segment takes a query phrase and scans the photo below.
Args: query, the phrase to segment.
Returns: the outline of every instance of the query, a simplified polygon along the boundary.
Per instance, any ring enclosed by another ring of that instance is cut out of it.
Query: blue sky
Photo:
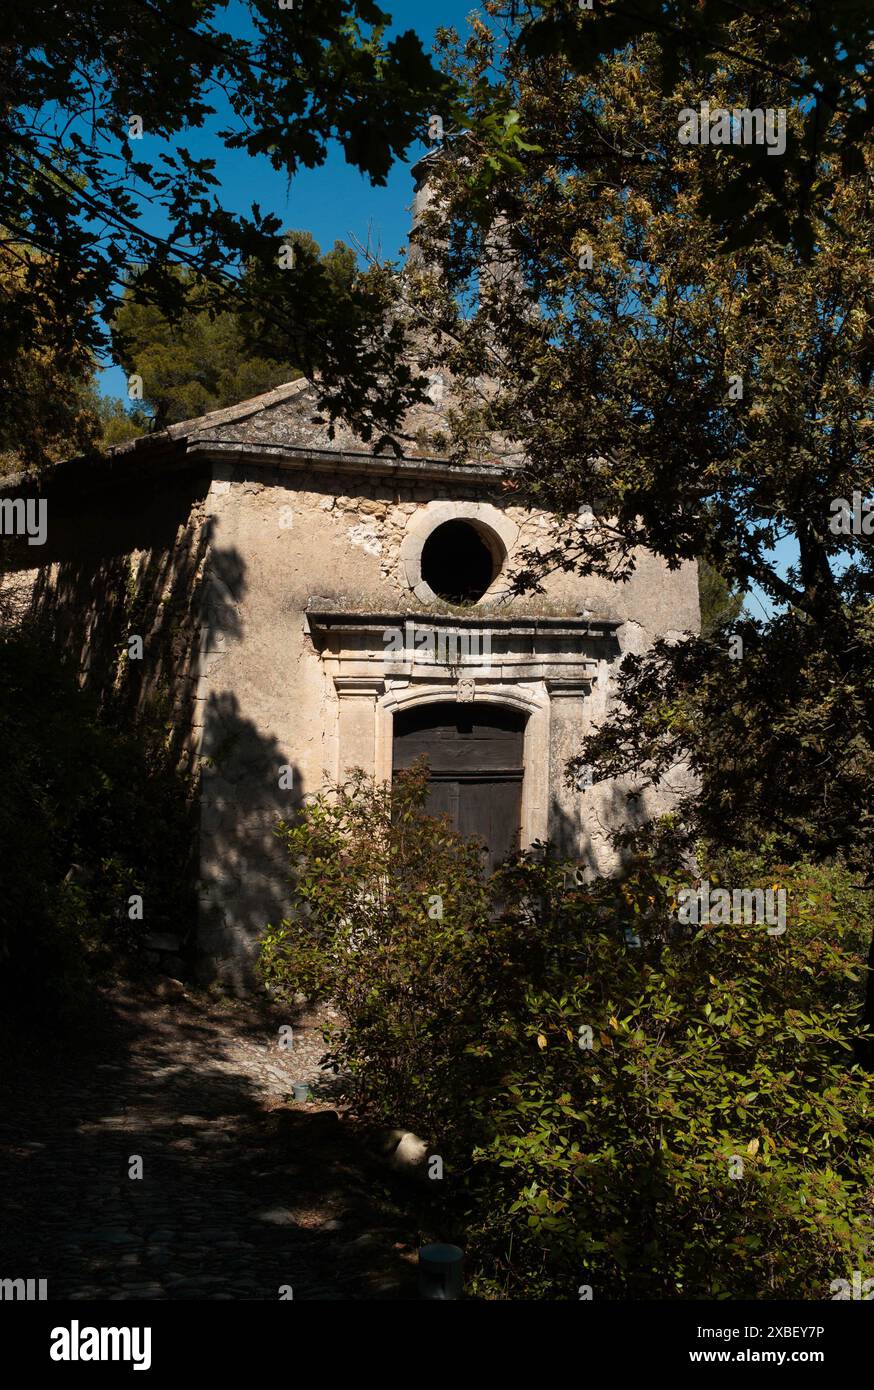
[[[280,218],[284,227],[309,231],[325,251],[338,239],[350,242],[353,236],[378,248],[384,258],[396,259],[409,230],[413,185],[409,164],[395,163],[384,187],[373,187],[368,178],[346,163],[341,148],[333,146],[323,167],[299,172],[292,181],[272,169],[267,159],[257,161],[241,151],[228,151],[214,133],[223,123],[217,115],[205,129],[187,132],[181,141],[196,158],[214,158],[221,189],[216,192],[224,207],[237,213],[248,212],[253,202]],[[466,32],[466,17],[477,9],[475,0],[440,0],[432,6],[420,0],[380,0],[381,8],[392,16],[391,34],[414,29],[429,50],[437,27],[454,26],[462,33]],[[119,367],[107,367],[100,373],[99,386],[104,395],[127,397],[127,379]],[[216,14],[216,26],[233,33],[242,33],[242,15],[233,0],[226,11]],[[142,219],[147,229],[153,230],[147,208]],[[149,157],[144,141],[136,157]],[[411,163],[424,150],[411,151]]]

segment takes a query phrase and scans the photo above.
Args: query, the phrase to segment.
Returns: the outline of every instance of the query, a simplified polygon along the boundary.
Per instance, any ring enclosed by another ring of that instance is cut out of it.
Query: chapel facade
[[[655,638],[699,629],[697,570],[693,562],[673,570],[644,550],[625,584],[564,573],[544,575],[542,594],[528,598],[511,593],[513,567],[521,552],[548,540],[555,519],[519,501],[507,483],[515,464],[499,457],[459,463],[430,446],[452,401],[453,384],[435,376],[429,399],[406,424],[404,453],[378,452],[342,424],[330,436],[311,383],[301,378],[253,400],[170,427],[95,458],[62,465],[46,486],[49,524],[43,547],[18,546],[10,579],[49,615],[58,640],[79,664],[83,681],[111,681],[133,633],[143,638],[136,699],[166,699],[177,742],[200,779],[195,861],[199,905],[197,926],[154,946],[172,957],[195,948],[204,974],[243,984],[267,922],[277,924],[287,911],[287,868],[273,827],[307,799],[357,766],[382,782],[423,754],[430,760],[429,806],[483,842],[487,867],[513,851],[547,840],[591,875],[615,872],[620,864],[609,834],[630,816],[624,789],[609,783],[568,785],[564,767],[610,706],[613,673],[626,653],[644,651]],[[637,814],[648,817],[671,804],[671,788],[644,796]],[[5,497],[27,491],[27,481],[8,479],[1,490]]]

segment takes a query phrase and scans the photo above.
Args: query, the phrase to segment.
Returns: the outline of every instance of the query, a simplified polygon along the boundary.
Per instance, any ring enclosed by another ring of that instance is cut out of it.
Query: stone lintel
[[[584,618],[460,618],[453,615],[363,614],[307,613],[308,631],[340,694],[347,684],[354,694],[373,687],[381,694],[386,681],[454,682],[462,675],[499,683],[541,681],[558,696],[589,691],[606,647],[615,647],[616,621]]]

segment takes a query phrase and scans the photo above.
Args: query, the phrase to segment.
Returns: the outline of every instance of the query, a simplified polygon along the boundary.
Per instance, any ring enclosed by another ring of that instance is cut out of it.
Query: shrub
[[[689,876],[636,858],[623,879],[578,884],[543,851],[520,857],[483,883],[476,849],[423,811],[424,771],[397,780],[392,797],[362,776],[306,807],[297,823],[281,825],[292,862],[292,913],[265,940],[261,966],[272,989],[331,995],[346,1020],[329,1038],[333,1064],[348,1074],[355,1099],[371,1112],[422,1132],[445,1162],[443,1233],[464,1240],[475,1274],[474,1286],[484,1297],[575,1297],[585,1284],[600,1298],[750,1298],[827,1296],[830,1281],[864,1265],[870,1242],[871,1082],[854,1061],[870,910],[844,869],[795,866],[765,880],[735,860],[730,884],[787,888],[787,931],[776,937],[762,924],[683,926],[677,920],[677,892]]]
[[[596,1296],[639,1298],[825,1297],[831,1279],[863,1265],[870,1246],[868,1218],[871,1183],[871,1079],[854,1064],[853,1043],[861,1006],[861,912],[846,919],[810,887],[818,879],[802,868],[781,874],[789,906],[786,935],[769,937],[765,925],[710,925],[680,933],[671,924],[677,883],[640,865],[622,884],[601,883],[584,890],[574,912],[584,946],[576,970],[559,969],[550,988],[530,990],[513,1054],[502,1058],[503,1077],[479,1118],[491,1126],[491,1137],[476,1148],[471,1233],[488,1290],[574,1296],[578,1285],[591,1285]],[[628,948],[616,926],[639,924],[640,948]],[[591,1048],[580,1048],[580,1026],[591,1029]]]
[[[330,1061],[347,1075],[354,1098],[380,1117],[430,1132],[463,1130],[468,1093],[477,1089],[488,1070],[477,1048],[466,1046],[483,1020],[501,1020],[521,1004],[525,983],[515,966],[541,948],[535,936],[509,941],[509,917],[493,916],[478,847],[461,839],[445,822],[427,817],[422,808],[426,775],[421,767],[395,777],[393,796],[358,773],[344,786],[313,800],[296,823],[279,824],[293,867],[293,917],[265,935],[260,962],[263,978],[277,995],[302,990],[313,998],[332,998],[346,1022],[329,1034]]]

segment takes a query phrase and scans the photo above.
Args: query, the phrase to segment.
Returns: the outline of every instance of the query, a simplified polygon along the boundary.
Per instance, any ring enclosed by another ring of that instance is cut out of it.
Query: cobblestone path
[[[14,1075],[0,1079],[0,1278],[48,1278],[48,1297],[54,1299],[278,1299],[289,1285],[295,1299],[414,1297],[414,1253],[397,1235],[408,1235],[385,1184],[384,1175],[327,1098],[297,1105],[289,1100],[294,1082],[320,1083],[318,1060],[325,1048],[314,1019],[296,1022],[292,1048],[280,1050],[277,1029],[247,1007],[184,993],[171,998],[118,988],[109,997],[104,1017],[81,1046],[14,1067]]]

